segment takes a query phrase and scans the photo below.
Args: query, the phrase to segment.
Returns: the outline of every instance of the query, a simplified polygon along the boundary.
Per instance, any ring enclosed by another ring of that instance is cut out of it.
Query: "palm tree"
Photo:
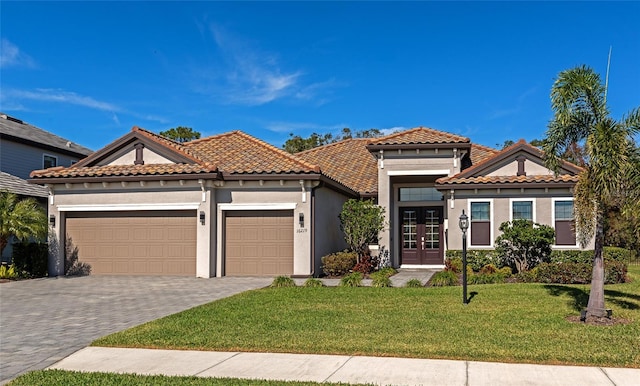
[[[0,191],[0,253],[5,248],[8,243],[10,236],[14,236],[19,240],[23,241],[32,237],[38,239],[44,239],[47,233],[46,215],[44,210],[34,198],[30,198],[19,200],[16,194],[5,191]]]
[[[600,76],[585,65],[560,72],[551,90],[551,104],[555,115],[549,124],[543,146],[545,153],[545,162],[548,168],[557,172],[563,155],[579,144],[584,148],[584,157],[583,170],[579,175],[574,191],[575,203],[576,234],[582,247],[595,236],[593,271],[591,286],[587,308],[587,316],[601,317],[605,316],[603,251],[604,243],[604,222],[608,203],[614,201],[623,201],[628,208],[637,203],[640,196],[640,173],[632,167],[636,158],[634,136],[640,132],[640,107],[634,109],[619,121],[612,119],[606,103],[606,90],[601,81]]]

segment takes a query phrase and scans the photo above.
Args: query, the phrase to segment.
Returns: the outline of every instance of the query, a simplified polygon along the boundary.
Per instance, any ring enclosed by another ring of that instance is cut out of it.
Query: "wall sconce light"
[[[299,225],[300,227],[304,227],[304,213],[299,213]]]
[[[200,211],[199,214],[199,219],[202,225],[206,224],[205,223],[205,213],[204,211]]]
[[[55,227],[56,222],[55,219],[56,221],[55,215],[51,214],[49,217],[49,224],[51,227]]]

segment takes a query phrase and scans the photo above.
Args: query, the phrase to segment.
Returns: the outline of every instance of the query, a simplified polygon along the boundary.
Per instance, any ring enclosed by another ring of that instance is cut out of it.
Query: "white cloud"
[[[35,91],[21,90],[10,90],[9,93],[16,98],[21,99],[55,102],[73,104],[83,106],[99,110],[112,112],[121,110],[116,106],[106,102],[102,102],[90,97],[84,96],[71,92],[58,89],[35,89]]]
[[[331,85],[333,81],[305,84],[303,80],[304,71],[296,69],[285,69],[277,54],[261,50],[253,43],[230,34],[224,29],[211,22],[208,27],[220,57],[220,62],[207,65],[204,69],[194,71],[196,82],[195,88],[200,92],[214,95],[227,103],[246,105],[263,105],[278,99],[287,98],[302,100],[313,100],[321,89],[325,89]],[[202,33],[202,24],[196,23]]]
[[[322,125],[314,123],[304,122],[291,122],[277,121],[268,123],[265,125],[268,130],[280,133],[290,133],[299,134],[315,132],[320,133],[318,134],[331,133],[338,134],[344,128],[349,126],[346,124],[342,123],[331,125]]]
[[[15,45],[6,38],[2,38],[0,41],[0,68],[15,67],[23,67],[32,68],[36,67],[35,62],[30,56],[24,53]]]
[[[23,90],[15,89],[3,90],[2,100],[11,99],[14,104],[22,106],[21,101],[28,100],[46,102],[62,103],[81,106],[101,111],[105,111],[111,113],[111,118],[114,123],[120,126],[120,119],[118,114],[131,116],[138,119],[163,123],[168,123],[167,119],[162,117],[130,111],[112,103],[101,101],[89,96],[85,96],[74,92],[58,89],[50,89],[41,88],[33,90]]]

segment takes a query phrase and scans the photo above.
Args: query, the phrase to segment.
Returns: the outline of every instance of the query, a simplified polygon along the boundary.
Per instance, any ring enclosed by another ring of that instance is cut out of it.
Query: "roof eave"
[[[443,183],[436,183],[435,188],[439,190],[442,189],[465,189],[488,188],[499,188],[503,189],[512,188],[564,188],[571,188],[575,186],[576,182],[526,182],[504,183],[492,183],[488,182],[482,183],[450,183],[447,182]]]
[[[369,151],[386,150],[399,150],[432,149],[446,149],[450,148],[465,149],[469,149],[472,145],[468,142],[464,142],[452,143],[448,142],[446,143],[426,143],[404,144],[371,144],[366,146]]]
[[[168,174],[136,175],[124,175],[102,176],[88,176],[66,177],[37,177],[26,180],[29,182],[36,184],[53,184],[76,183],[121,182],[144,181],[152,181],[187,180],[195,180],[199,179],[214,180],[219,179],[219,173],[190,173],[188,174]]]

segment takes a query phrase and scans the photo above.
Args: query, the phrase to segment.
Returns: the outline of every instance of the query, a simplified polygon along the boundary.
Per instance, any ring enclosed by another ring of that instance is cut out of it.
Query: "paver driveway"
[[[115,332],[205,303],[251,289],[267,286],[273,280],[269,278],[226,278],[203,279],[177,277],[105,276],[89,276],[73,278],[50,278],[4,283],[0,283],[0,385],[29,370],[42,369],[86,346],[92,341],[107,334]]]

